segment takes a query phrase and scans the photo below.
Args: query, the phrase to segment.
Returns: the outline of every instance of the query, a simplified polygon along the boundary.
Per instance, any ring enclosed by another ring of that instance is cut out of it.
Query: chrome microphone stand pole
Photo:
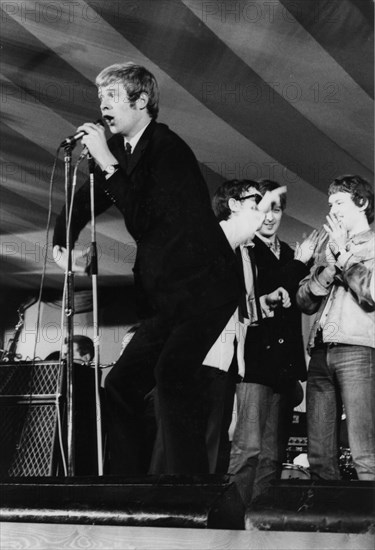
[[[75,452],[74,429],[74,394],[73,371],[73,327],[74,305],[74,275],[72,267],[72,257],[71,234],[69,223],[69,214],[72,195],[71,161],[72,155],[72,144],[65,145],[64,161],[65,167],[65,189],[66,211],[66,240],[67,262],[66,287],[64,309],[66,322],[67,342],[66,369],[66,378],[67,382],[66,387],[67,413],[67,476],[74,476],[75,472]]]
[[[103,476],[103,455],[101,411],[100,392],[100,381],[99,377],[100,363],[99,344],[100,336],[99,331],[98,308],[98,288],[97,283],[98,269],[97,254],[96,233],[95,210],[94,183],[94,160],[88,152],[87,158],[88,158],[90,186],[91,231],[90,258],[90,271],[92,282],[93,308],[93,324],[94,358],[95,380],[95,396],[96,418],[97,454],[98,475]]]

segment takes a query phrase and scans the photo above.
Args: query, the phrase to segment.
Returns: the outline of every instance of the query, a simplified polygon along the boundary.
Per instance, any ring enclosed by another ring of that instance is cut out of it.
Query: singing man
[[[237,305],[241,281],[237,272],[235,255],[217,221],[211,208],[209,193],[194,153],[184,141],[164,124],[157,122],[159,107],[159,91],[155,77],[144,67],[130,63],[112,65],[101,71],[96,80],[102,117],[113,135],[106,141],[104,128],[88,121],[77,129],[86,133],[82,140],[95,161],[95,212],[97,216],[114,205],[122,214],[127,229],[138,245],[134,271],[134,281],[143,320],[138,330],[107,377],[105,383],[109,432],[110,474],[142,475],[142,425],[144,398],[157,383],[167,473],[204,473],[209,470],[205,441],[205,428],[201,419],[201,410],[205,392],[198,371],[208,351],[220,334]],[[76,240],[90,218],[89,182],[77,191],[74,201],[72,228],[72,241]],[[54,235],[55,256],[62,268],[66,263],[65,208],[57,219]]]

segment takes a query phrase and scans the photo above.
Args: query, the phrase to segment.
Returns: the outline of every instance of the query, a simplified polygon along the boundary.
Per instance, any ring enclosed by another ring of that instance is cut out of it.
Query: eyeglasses
[[[255,194],[251,194],[241,197],[239,197],[235,200],[242,201],[249,199],[253,199],[256,204],[259,204],[263,197],[259,194],[257,193],[253,193]]]

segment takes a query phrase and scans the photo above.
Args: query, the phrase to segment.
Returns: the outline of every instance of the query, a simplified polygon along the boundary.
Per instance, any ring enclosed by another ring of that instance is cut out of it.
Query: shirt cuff
[[[341,270],[343,270],[349,259],[351,255],[351,253],[345,250],[342,251],[341,250],[336,261],[336,266]]]
[[[109,174],[106,173],[105,175],[105,179],[108,180],[119,170],[117,168],[113,173]]]

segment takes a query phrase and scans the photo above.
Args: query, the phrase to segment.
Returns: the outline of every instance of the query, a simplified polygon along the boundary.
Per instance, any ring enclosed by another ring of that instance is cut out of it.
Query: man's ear
[[[360,207],[359,205],[360,211],[365,211],[367,208],[369,204],[369,202],[367,198],[366,200],[362,198],[359,202],[360,202]]]
[[[240,202],[233,198],[230,198],[228,201],[228,206],[231,211],[231,212],[235,212],[239,211],[241,207]]]
[[[147,93],[143,92],[142,92],[137,100],[138,105],[140,110],[144,110],[147,106],[149,98]]]

